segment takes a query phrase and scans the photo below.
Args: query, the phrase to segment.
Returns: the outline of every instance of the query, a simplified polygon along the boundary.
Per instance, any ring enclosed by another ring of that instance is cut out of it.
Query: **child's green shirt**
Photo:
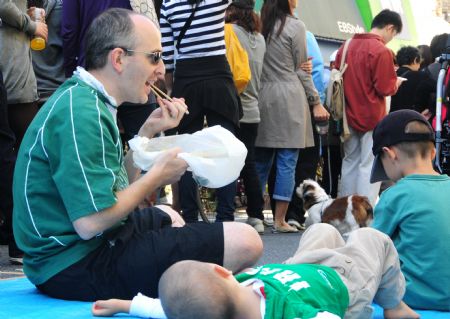
[[[314,318],[320,312],[329,312],[337,315],[343,318],[349,303],[349,295],[346,287],[336,272],[332,269],[326,266],[310,264],[287,265],[279,264],[270,264],[264,266],[258,267],[244,273],[236,275],[236,279],[241,283],[245,285],[246,281],[257,279],[263,282],[262,294],[265,298],[265,307],[263,304],[262,311],[263,317],[267,319],[281,318],[286,319],[300,318],[305,319]]]

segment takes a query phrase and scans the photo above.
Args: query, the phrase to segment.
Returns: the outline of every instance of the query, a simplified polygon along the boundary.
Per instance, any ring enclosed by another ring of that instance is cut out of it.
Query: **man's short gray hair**
[[[137,41],[133,23],[131,16],[135,14],[133,11],[120,8],[111,8],[102,13],[94,19],[88,29],[85,40],[86,55],[85,60],[86,60],[85,64],[86,70],[97,69],[103,68],[106,64],[109,51],[117,47],[132,49],[135,47]]]

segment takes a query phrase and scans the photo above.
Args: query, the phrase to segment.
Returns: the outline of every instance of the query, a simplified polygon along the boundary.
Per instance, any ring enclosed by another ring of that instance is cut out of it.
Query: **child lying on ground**
[[[356,318],[360,319],[373,317],[371,304],[373,300],[384,308],[384,317],[391,319],[419,318],[418,314],[402,302],[405,289],[405,281],[400,269],[398,255],[389,237],[374,229],[362,228],[352,232],[346,243],[335,228],[328,224],[315,224],[308,228],[301,238],[297,252],[283,264],[267,265],[251,269],[234,277],[230,271],[218,265],[193,261],[182,261],[171,266],[163,275],[159,283],[159,291],[160,301],[142,296],[137,296],[131,301],[113,299],[94,303],[92,311],[95,316],[109,316],[119,312],[123,312],[143,317],[164,318],[206,318],[210,319],[237,318],[314,318],[319,319]]]

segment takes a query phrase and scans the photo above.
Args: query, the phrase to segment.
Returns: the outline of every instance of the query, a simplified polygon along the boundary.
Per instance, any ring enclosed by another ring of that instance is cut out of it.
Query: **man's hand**
[[[120,313],[129,313],[131,304],[130,300],[111,299],[107,300],[99,300],[93,303],[91,311],[94,316],[98,316],[109,317],[115,314]]]
[[[144,136],[150,138],[154,136],[155,134],[178,126],[181,120],[188,109],[183,98],[172,98],[172,102],[166,99],[162,99],[158,97],[157,101],[160,107],[153,111],[142,126],[139,131],[138,136]]]
[[[188,167],[187,163],[184,160],[177,157],[178,153],[182,150],[179,148],[174,148],[164,152],[160,155],[156,159],[154,164],[150,170],[145,174],[143,178],[148,175],[153,177],[154,179],[155,173],[158,177],[159,187],[177,182],[185,172]]]
[[[402,84],[403,84],[403,82],[407,81],[407,79],[402,77],[397,77],[396,84],[398,89]]]
[[[41,8],[31,7],[27,9],[27,14],[32,20],[37,22],[36,23],[36,29],[34,35],[38,37],[42,37],[47,43],[48,37],[48,27],[45,23],[45,14],[46,16],[45,10]],[[41,15],[39,18],[39,21],[36,21],[36,16],[36,10],[39,10]]]
[[[35,36],[43,38],[47,43],[48,37],[48,28],[46,24],[41,22],[36,22],[36,27]]]
[[[424,110],[420,113],[428,120],[430,120],[432,118],[433,114],[428,108]]]
[[[42,8],[37,8],[33,6],[27,9],[27,15],[34,21],[36,21],[36,14],[35,16],[36,9],[40,10],[41,14],[40,18],[42,22],[45,22],[46,13],[44,9]]]
[[[329,119],[329,113],[321,103],[320,103],[313,106],[313,116],[316,121],[325,121]]]
[[[308,58],[308,60],[307,61],[300,64],[299,68],[300,68],[304,71],[310,74],[311,74],[313,69],[312,58]]]

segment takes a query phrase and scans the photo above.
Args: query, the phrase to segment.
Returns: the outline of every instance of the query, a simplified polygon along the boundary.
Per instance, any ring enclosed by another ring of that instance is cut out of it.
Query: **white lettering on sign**
[[[362,33],[365,32],[364,28],[358,25],[355,26],[349,22],[337,21],[338,27],[340,32],[350,34]]]

